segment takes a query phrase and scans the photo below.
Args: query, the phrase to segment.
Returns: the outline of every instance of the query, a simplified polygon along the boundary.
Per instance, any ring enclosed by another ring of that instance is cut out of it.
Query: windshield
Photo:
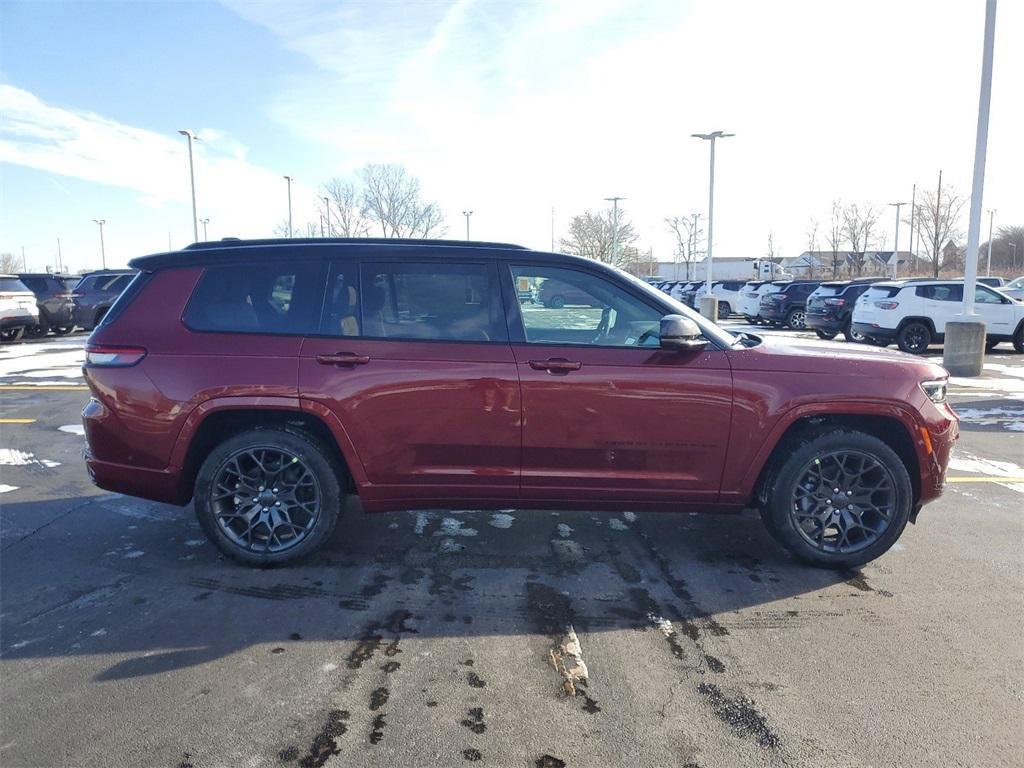
[[[1024,288],[1024,276],[1015,279],[1010,282],[1004,287],[1010,289],[1019,289]]]

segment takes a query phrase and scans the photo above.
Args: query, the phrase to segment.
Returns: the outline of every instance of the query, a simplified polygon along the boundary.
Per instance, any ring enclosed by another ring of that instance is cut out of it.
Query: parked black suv
[[[67,334],[73,331],[75,326],[73,315],[74,305],[72,298],[72,289],[82,278],[77,275],[42,273],[20,273],[19,278],[35,295],[39,312],[39,323],[35,331],[44,336],[51,330],[60,335]]]
[[[865,337],[852,329],[851,324],[853,309],[858,298],[867,290],[870,285],[885,279],[880,277],[872,277],[841,281],[831,281],[822,283],[807,299],[805,321],[807,327],[814,330],[820,339],[832,340],[838,333],[842,333],[848,342],[866,342]]]
[[[72,294],[74,305],[74,323],[86,330],[92,330],[99,323],[115,301],[128,285],[135,273],[133,270],[104,270],[86,274],[75,287]]]
[[[795,280],[779,283],[779,291],[765,294],[761,299],[759,310],[759,316],[770,323],[784,325],[795,330],[802,330],[806,328],[805,316],[806,302],[809,295],[820,285],[820,281],[808,280]]]

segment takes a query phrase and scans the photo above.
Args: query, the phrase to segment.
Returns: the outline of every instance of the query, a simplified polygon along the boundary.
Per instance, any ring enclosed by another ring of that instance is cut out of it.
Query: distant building
[[[844,250],[839,252],[827,251],[806,251],[796,257],[782,258],[782,267],[796,277],[831,277],[833,272],[833,258],[837,263],[837,272],[842,276],[853,274],[865,277],[892,274],[894,251],[877,251],[857,252]],[[904,271],[907,266],[913,263],[913,255],[906,251],[900,251],[898,256],[900,271]]]

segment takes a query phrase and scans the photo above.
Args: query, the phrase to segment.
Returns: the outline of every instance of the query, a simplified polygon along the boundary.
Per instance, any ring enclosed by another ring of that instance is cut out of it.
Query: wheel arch
[[[250,429],[272,428],[301,433],[312,437],[324,446],[340,471],[339,480],[345,493],[357,493],[362,468],[351,449],[346,434],[342,440],[321,415],[301,407],[299,400],[290,398],[222,398],[204,403],[193,410],[179,434],[172,457],[172,464],[181,468],[179,485],[182,504],[190,501],[198,471],[203,462],[214,448],[228,438]]]
[[[896,332],[898,333],[909,324],[913,322],[919,322],[925,325],[929,330],[933,338],[936,339],[942,336],[937,331],[932,319],[924,316],[909,316],[902,319],[897,327]]]
[[[852,413],[824,413],[799,416],[790,422],[762,465],[755,481],[753,498],[761,505],[765,504],[770,483],[787,456],[791,454],[797,443],[837,429],[846,429],[871,435],[881,440],[894,450],[903,462],[911,479],[915,507],[921,495],[921,463],[911,432],[903,420],[894,415]]]

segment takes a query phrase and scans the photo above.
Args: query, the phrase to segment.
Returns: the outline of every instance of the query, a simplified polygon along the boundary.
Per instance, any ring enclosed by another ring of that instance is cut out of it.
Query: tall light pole
[[[292,209],[291,190],[291,186],[293,179],[290,175],[283,176],[287,183],[288,216],[288,238],[291,239],[293,231],[292,222]]]
[[[603,199],[613,203],[612,232],[612,265],[617,267],[618,261],[618,201],[627,199],[623,197],[616,196]]]
[[[896,217],[894,238],[893,275],[893,279],[896,279],[898,275],[898,263],[899,259],[898,252],[898,242],[900,218],[900,208],[908,203],[904,202],[897,202],[888,204],[896,208]]]
[[[1011,269],[1015,268],[1016,262],[1016,252],[1017,246],[1016,242],[1010,242],[1009,245],[1011,249]]]
[[[93,219],[94,222],[98,224],[99,230],[101,249],[102,268],[106,270],[104,236],[103,231],[103,227],[105,223],[105,219]]]
[[[916,204],[916,182],[912,189],[912,194],[910,218],[909,222],[910,230],[910,235],[908,243],[908,251],[912,254],[913,260],[913,269],[916,269],[916,253],[914,247],[915,214]]]
[[[198,241],[198,224],[195,187],[192,141],[198,141],[198,139],[192,131],[185,129],[177,131],[182,135],[187,137],[188,150],[191,191],[194,237],[194,241]]]
[[[332,237],[332,232],[330,222],[330,218],[329,197],[325,196],[321,199],[325,202],[325,207],[326,229],[327,237]]]
[[[466,240],[469,241],[470,239],[470,218],[473,214],[473,210],[465,210],[462,212],[465,217],[466,221]]]
[[[207,228],[210,221],[209,217],[200,220],[200,223],[202,223],[204,232],[204,241],[208,241],[208,230]]]
[[[710,141],[710,162],[709,185],[708,220],[707,250],[706,261],[707,266],[706,277],[707,295],[711,296],[713,262],[712,257],[713,233],[714,174],[715,164],[715,143],[717,139],[735,136],[735,134],[718,131],[705,134],[691,134],[692,137]]]
[[[987,325],[975,313],[975,295],[977,275],[978,249],[980,232],[989,120],[997,0],[986,0],[982,67],[979,100],[971,200],[965,261],[962,311],[955,321],[947,322],[943,353],[943,365],[954,376],[979,376],[982,372]]]
[[[987,251],[987,264],[986,275],[991,276],[992,239],[993,231],[993,224],[995,209],[989,209],[990,218],[990,222]]]

